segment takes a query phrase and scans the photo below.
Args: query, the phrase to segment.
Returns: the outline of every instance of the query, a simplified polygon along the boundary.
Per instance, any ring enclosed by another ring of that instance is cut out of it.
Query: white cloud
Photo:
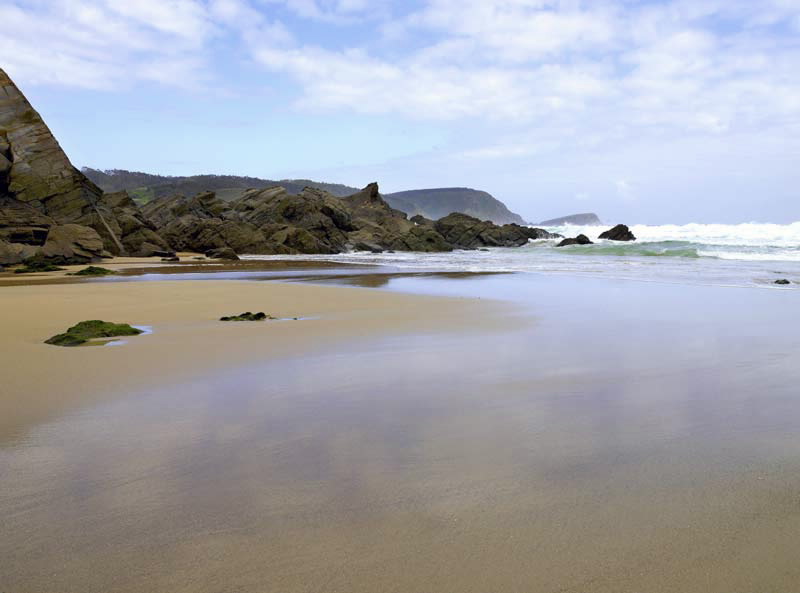
[[[204,78],[202,53],[206,41],[214,34],[215,25],[208,17],[205,4],[194,0],[138,0],[134,2],[117,2],[113,0],[35,0],[28,2],[0,4],[0,20],[3,24],[3,35],[0,39],[0,55],[11,74],[27,82],[58,84],[104,90],[119,88],[141,80],[157,80],[165,84],[190,87]]]

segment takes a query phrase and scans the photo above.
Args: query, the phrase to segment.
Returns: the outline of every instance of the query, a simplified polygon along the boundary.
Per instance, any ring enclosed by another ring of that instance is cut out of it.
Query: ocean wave
[[[640,242],[648,242],[652,243],[672,241],[685,241],[693,244],[738,247],[800,248],[800,221],[784,225],[768,223],[744,223],[732,225],[691,223],[684,225],[631,225],[630,228]],[[575,236],[581,233],[596,241],[607,226],[587,226],[565,225],[557,227],[551,227],[547,230],[567,236]]]

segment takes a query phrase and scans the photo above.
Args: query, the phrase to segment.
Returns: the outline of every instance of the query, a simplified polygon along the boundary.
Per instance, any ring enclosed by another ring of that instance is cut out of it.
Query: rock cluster
[[[338,197],[322,189],[307,187],[294,195],[282,187],[245,190],[232,201],[223,200],[213,192],[202,192],[190,197],[175,195],[158,197],[141,208],[125,191],[105,193],[73,166],[38,113],[34,109],[8,76],[0,69],[0,266],[32,261],[52,265],[84,264],[112,255],[153,256],[172,259],[177,251],[200,252],[211,258],[237,260],[237,254],[332,254],[350,250],[446,252],[455,249],[522,246],[532,239],[561,238],[542,230],[511,224],[499,225],[461,213],[452,213],[435,221],[417,215],[409,220],[405,213],[388,205],[375,182],[350,196]]]

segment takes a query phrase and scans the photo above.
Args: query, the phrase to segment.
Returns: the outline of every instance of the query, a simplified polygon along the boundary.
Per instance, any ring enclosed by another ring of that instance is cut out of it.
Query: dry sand
[[[226,280],[222,281],[95,282],[43,285],[22,285],[0,288],[0,358],[2,370],[0,389],[0,442],[23,432],[27,427],[76,406],[140,389],[193,378],[199,370],[212,371],[261,359],[295,355],[318,348],[326,348],[352,338],[394,332],[477,327],[475,320],[486,320],[490,306],[473,299],[450,299],[394,294],[357,288]],[[63,348],[43,344],[44,340],[87,318],[154,327],[152,334],[129,338],[123,346]],[[286,321],[220,323],[220,316],[260,310]],[[482,307],[482,315],[475,315],[476,307]],[[473,318],[467,326],[461,322],[468,317]]]

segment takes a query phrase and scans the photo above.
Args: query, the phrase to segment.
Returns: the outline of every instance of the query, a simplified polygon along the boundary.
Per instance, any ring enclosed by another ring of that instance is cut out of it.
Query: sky
[[[530,222],[576,212],[595,211],[608,223],[793,222],[800,218],[800,0],[126,0],[0,0],[0,63],[44,117],[75,165],[176,175],[207,173],[246,175],[275,179],[298,177],[361,186],[377,180],[384,192],[433,187],[464,186],[489,191]]]

